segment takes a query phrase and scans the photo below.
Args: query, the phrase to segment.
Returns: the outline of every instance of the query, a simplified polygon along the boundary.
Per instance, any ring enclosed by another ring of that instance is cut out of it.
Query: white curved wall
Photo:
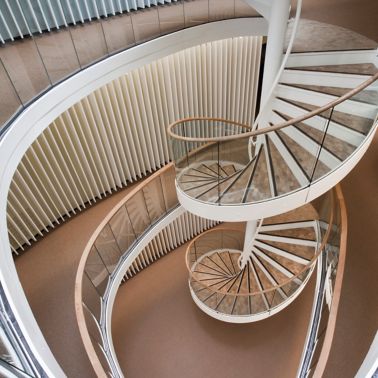
[[[71,106],[95,90],[130,71],[150,62],[186,48],[202,43],[239,36],[265,35],[267,30],[267,23],[262,19],[236,19],[203,25],[168,35],[135,47],[129,50],[109,58],[81,72],[54,88],[35,102],[18,117],[0,142],[0,153],[2,160],[0,167],[0,254],[2,262],[0,269],[0,278],[9,301],[26,340],[48,374],[53,377],[65,376],[51,352],[33,316],[17,276],[12,257],[7,229],[6,211],[7,207],[7,194],[14,174],[20,161],[29,147],[46,127]]]
[[[175,120],[191,116],[212,116],[252,124],[255,107],[260,61],[262,37],[244,37],[211,42],[181,51],[143,66],[117,78],[88,95],[60,115],[49,125],[27,150],[13,178],[8,197],[8,228],[13,250],[22,249],[32,241],[72,215],[106,195],[157,169],[171,160],[169,145],[166,132],[167,126]]]

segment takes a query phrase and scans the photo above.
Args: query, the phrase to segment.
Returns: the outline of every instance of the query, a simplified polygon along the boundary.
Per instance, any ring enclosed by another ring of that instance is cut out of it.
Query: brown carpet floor
[[[74,302],[74,288],[77,269],[83,251],[89,239],[102,219],[127,192],[131,190],[131,186],[110,196],[64,223],[45,237],[16,259],[16,267],[22,284],[32,310],[45,338],[57,360],[68,377],[82,378],[95,376],[94,372],[85,351],[77,325]]]
[[[185,248],[184,246],[155,263],[122,286],[117,294],[112,321],[113,329],[113,341],[121,367],[127,376],[133,378],[153,377],[158,378],[200,378],[245,378],[272,377],[289,378],[294,377],[299,363],[306,334],[314,293],[314,275],[302,294],[285,310],[265,320],[249,324],[229,324],[213,319],[202,312],[194,303],[189,292],[187,279],[188,275],[184,260]]]

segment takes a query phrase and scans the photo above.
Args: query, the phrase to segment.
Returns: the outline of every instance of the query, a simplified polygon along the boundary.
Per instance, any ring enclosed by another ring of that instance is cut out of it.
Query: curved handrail
[[[332,299],[328,321],[325,336],[318,361],[313,376],[317,378],[322,378],[330,352],[336,325],[336,319],[340,301],[342,283],[345,265],[346,256],[347,238],[348,226],[347,213],[345,201],[340,184],[335,187],[335,193],[340,209],[340,226],[341,224],[340,241],[339,254],[337,270]]]
[[[324,112],[347,100],[357,94],[377,80],[378,80],[378,72],[355,88],[334,100],[303,115],[266,128],[222,137],[190,137],[178,135],[173,132],[173,128],[178,124],[192,121],[203,120],[208,120],[233,124],[247,128],[252,129],[251,126],[224,119],[213,118],[209,117],[189,117],[176,121],[168,126],[167,131],[168,135],[177,140],[195,142],[221,142],[239,139],[243,139],[266,134],[270,132],[279,130],[286,127],[302,122],[307,119],[311,118]]]
[[[96,228],[85,247],[83,253],[79,262],[75,280],[75,286],[74,295],[76,316],[79,329],[84,346],[93,368],[98,376],[107,376],[93,346],[86,322],[83,307],[83,297],[82,293],[83,287],[83,279],[87,260],[93,246],[101,232],[121,207],[127,203],[132,198],[152,181],[173,167],[173,163],[169,163],[155,173],[151,175],[125,195],[107,214]]]
[[[330,213],[327,222],[328,225],[322,241],[318,249],[308,264],[305,265],[300,271],[300,272],[294,275],[280,284],[269,288],[253,292],[247,293],[232,293],[233,296],[240,296],[242,297],[262,294],[276,290],[290,283],[299,277],[308,270],[316,263],[317,259],[322,252],[328,242],[329,237],[333,226],[334,215],[335,201],[335,188],[330,193],[331,202],[330,207]],[[188,264],[188,260],[186,257],[186,265],[189,272],[190,278],[192,279],[202,286],[206,287],[209,290],[220,294],[224,294],[224,292],[217,290],[203,282],[198,281],[192,274],[192,272]],[[190,250],[190,249],[195,242],[206,234],[218,231],[228,229],[226,228],[216,228],[204,232],[199,235],[193,239],[189,244],[187,248],[186,255]],[[233,231],[235,229],[229,229]]]

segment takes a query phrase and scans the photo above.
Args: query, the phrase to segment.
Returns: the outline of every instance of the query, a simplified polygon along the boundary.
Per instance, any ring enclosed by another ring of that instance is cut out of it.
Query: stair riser
[[[331,121],[328,126],[327,133],[328,134],[337,138],[354,146],[359,146],[362,142],[364,138],[364,135],[358,132],[353,130],[333,121]],[[284,114],[291,118],[294,118],[302,116],[308,113],[307,111],[301,108],[289,103],[283,101],[279,99],[276,99],[273,104],[273,108],[279,112]],[[324,131],[326,122],[326,118],[316,116],[309,119],[303,121],[303,123],[320,131]]]
[[[369,77],[368,75],[346,74],[311,71],[291,70],[285,70],[282,75],[280,79],[280,83],[287,84],[309,85],[326,86],[338,88],[347,88],[351,89],[357,87],[367,80]],[[370,88],[374,88],[373,84]]]
[[[347,51],[325,52],[293,53],[289,58],[286,63],[286,67],[302,67],[319,66],[336,65],[353,64],[376,63],[377,50],[361,50],[359,51]]]
[[[301,102],[320,107],[326,105],[338,98],[335,96],[309,90],[282,85],[278,85],[276,95],[285,99]],[[337,111],[353,115],[370,119],[374,119],[377,113],[377,106],[372,105],[351,100],[347,100],[338,105],[336,109]]]

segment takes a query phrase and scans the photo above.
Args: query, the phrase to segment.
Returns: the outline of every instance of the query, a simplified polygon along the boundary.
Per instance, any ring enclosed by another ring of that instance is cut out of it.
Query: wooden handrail
[[[347,237],[348,227],[346,206],[340,184],[338,184],[335,189],[337,199],[340,209],[340,227],[341,225],[340,239],[339,256],[335,282],[334,286],[332,299],[328,321],[324,340],[318,361],[314,373],[313,378],[322,378],[327,363],[332,343],[335,330],[337,314],[340,301],[342,283],[343,279],[346,256]]]
[[[308,264],[306,264],[300,272],[294,275],[282,283],[267,289],[257,291],[248,293],[233,293],[229,295],[244,297],[256,295],[260,295],[266,293],[271,292],[288,284],[299,277],[305,272],[310,269],[315,264],[317,259],[322,252],[325,247],[327,243],[333,226],[335,203],[335,189],[332,189],[329,194],[331,197],[330,213],[327,221],[328,225],[322,241],[318,249]],[[190,267],[188,261],[188,255],[193,244],[199,239],[205,235],[212,232],[219,232],[223,231],[228,230],[232,232],[243,232],[241,231],[224,227],[209,230],[199,235],[190,242],[187,248],[186,255],[186,265],[189,272],[190,278],[197,282],[200,285],[205,287],[209,290],[221,294],[225,294],[201,281],[198,281],[193,275]]]
[[[98,377],[108,377],[100,362],[91,340],[86,323],[83,307],[82,287],[84,272],[88,256],[96,240],[103,229],[122,206],[126,204],[130,199],[152,181],[170,169],[174,170],[173,163],[169,163],[147,178],[128,193],[116,204],[99,224],[91,236],[85,247],[79,263],[75,281],[75,290],[74,294],[75,298],[75,309],[77,321],[82,340],[86,351],[93,368]]]
[[[220,137],[189,137],[178,135],[173,132],[174,127],[179,124],[194,121],[208,121],[223,122],[249,129],[253,127],[241,123],[220,118],[204,117],[192,117],[186,118],[176,121],[168,126],[167,131],[168,135],[174,139],[182,141],[199,142],[222,142],[232,140],[248,138],[266,134],[272,131],[276,131],[289,126],[296,124],[320,114],[325,111],[332,108],[357,94],[370,85],[378,79],[378,73],[377,73],[347,93],[332,101],[303,115],[266,128],[261,129],[238,134]]]

